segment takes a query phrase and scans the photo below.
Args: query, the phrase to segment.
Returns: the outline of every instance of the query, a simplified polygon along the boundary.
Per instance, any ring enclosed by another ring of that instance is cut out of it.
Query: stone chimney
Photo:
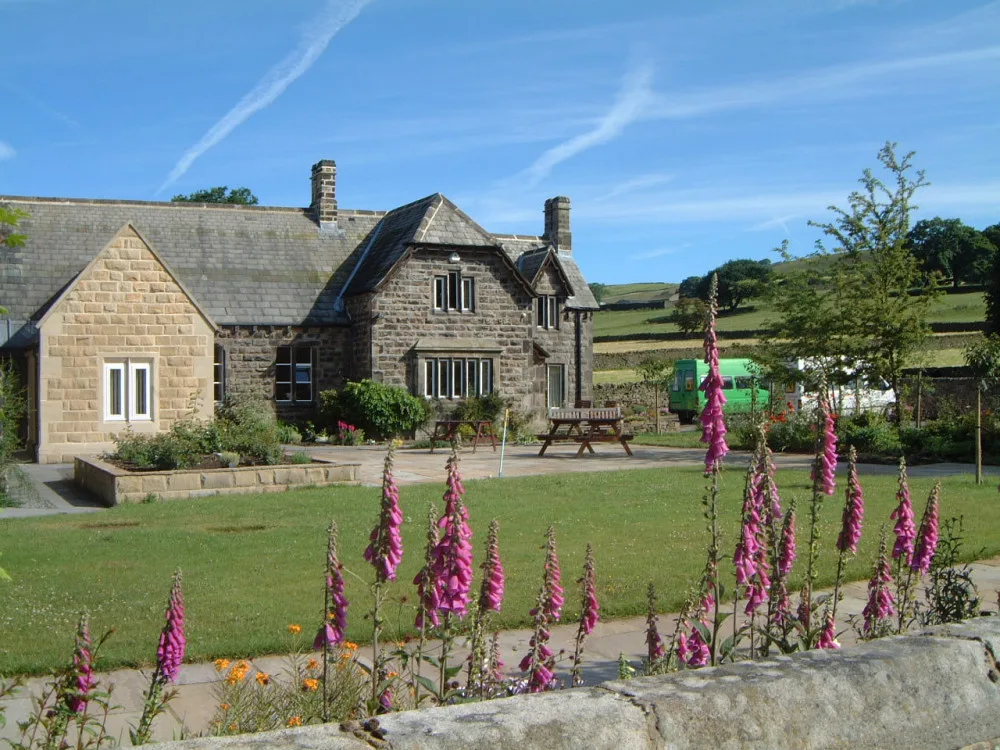
[[[570,198],[562,196],[558,196],[546,200],[544,206],[544,238],[559,251],[571,254],[572,248],[572,237],[570,227]]]
[[[336,184],[336,165],[334,160],[321,160],[312,166],[311,181],[312,200],[310,209],[316,221],[322,226],[335,224],[337,217]]]

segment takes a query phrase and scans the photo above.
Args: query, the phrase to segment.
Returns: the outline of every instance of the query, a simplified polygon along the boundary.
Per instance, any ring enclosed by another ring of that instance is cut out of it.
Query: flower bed
[[[289,464],[227,468],[133,472],[93,457],[76,457],[74,461],[74,479],[77,485],[94,493],[108,506],[131,502],[141,502],[151,499],[177,499],[228,494],[240,494],[284,491],[291,488],[305,486],[322,486],[358,482],[359,464],[339,464],[316,459],[310,464]]]

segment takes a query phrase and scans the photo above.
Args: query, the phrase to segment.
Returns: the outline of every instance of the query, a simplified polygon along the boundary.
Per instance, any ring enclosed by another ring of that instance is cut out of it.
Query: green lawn
[[[64,663],[70,651],[75,619],[82,609],[91,612],[93,631],[117,627],[103,654],[101,668],[151,662],[172,572],[178,565],[185,573],[189,661],[288,651],[287,623],[301,623],[304,637],[315,627],[321,608],[325,526],[333,516],[339,521],[350,608],[349,638],[364,641],[371,571],[360,557],[377,510],[378,489],[345,487],[256,496],[203,499],[121,507],[94,514],[0,521],[0,552],[14,583],[0,583],[0,673],[37,673]],[[555,524],[567,593],[567,620],[579,612],[574,580],[580,575],[586,542],[595,545],[602,616],[610,619],[644,612],[646,581],[655,581],[664,611],[676,610],[702,568],[706,541],[700,502],[704,481],[696,467],[472,481],[466,484],[478,566],[490,518],[499,518],[501,551],[509,586],[500,627],[525,625],[541,576],[545,527]],[[968,476],[945,481],[942,516],[965,514],[969,551],[982,549],[985,556],[1000,553],[1000,507],[993,484],[977,488]],[[413,578],[420,564],[427,503],[440,503],[443,484],[403,487],[405,557],[393,596],[408,600],[391,608],[390,626],[412,624]],[[860,556],[847,567],[850,578],[866,578],[875,549],[878,524],[887,522],[895,500],[893,478],[864,478],[868,513]],[[721,504],[726,551],[735,541],[743,480],[740,471],[725,474]],[[825,506],[821,585],[831,583],[835,558],[832,552],[842,495]],[[804,472],[779,472],[777,479],[785,501],[794,496],[804,505],[810,481]],[[913,481],[914,496],[922,504],[932,483]]]
[[[617,335],[657,332],[678,332],[677,327],[666,319],[670,312],[670,304],[666,310],[599,311],[594,316],[594,336]],[[982,322],[985,317],[985,301],[982,292],[940,295],[934,303],[929,316],[929,322]],[[775,315],[772,309],[762,300],[752,300],[753,310],[739,310],[734,314],[722,314],[718,320],[718,331],[746,330],[757,330]]]

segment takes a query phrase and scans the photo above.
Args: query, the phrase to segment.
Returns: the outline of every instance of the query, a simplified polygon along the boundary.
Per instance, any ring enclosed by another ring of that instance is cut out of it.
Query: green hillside
[[[622,301],[642,301],[667,300],[676,293],[679,285],[675,283],[650,282],[629,284],[607,285],[607,289],[602,300],[603,303],[610,303]]]

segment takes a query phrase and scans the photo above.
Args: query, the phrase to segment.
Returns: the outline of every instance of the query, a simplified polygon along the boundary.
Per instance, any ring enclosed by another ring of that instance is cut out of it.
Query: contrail
[[[355,18],[371,0],[328,0],[325,10],[319,17],[311,21],[298,47],[285,58],[269,70],[257,85],[249,92],[206,133],[194,146],[186,151],[157,191],[161,193],[188,171],[196,159],[220,142],[253,114],[271,104],[298,78],[311,68],[326,49],[332,38]]]
[[[555,166],[573,157],[582,152],[615,139],[622,133],[627,126],[640,117],[651,100],[650,82],[652,77],[652,69],[648,66],[643,66],[629,73],[623,81],[623,87],[615,104],[601,119],[593,129],[568,140],[544,152],[522,174],[526,177],[528,186],[535,186],[544,179]]]

